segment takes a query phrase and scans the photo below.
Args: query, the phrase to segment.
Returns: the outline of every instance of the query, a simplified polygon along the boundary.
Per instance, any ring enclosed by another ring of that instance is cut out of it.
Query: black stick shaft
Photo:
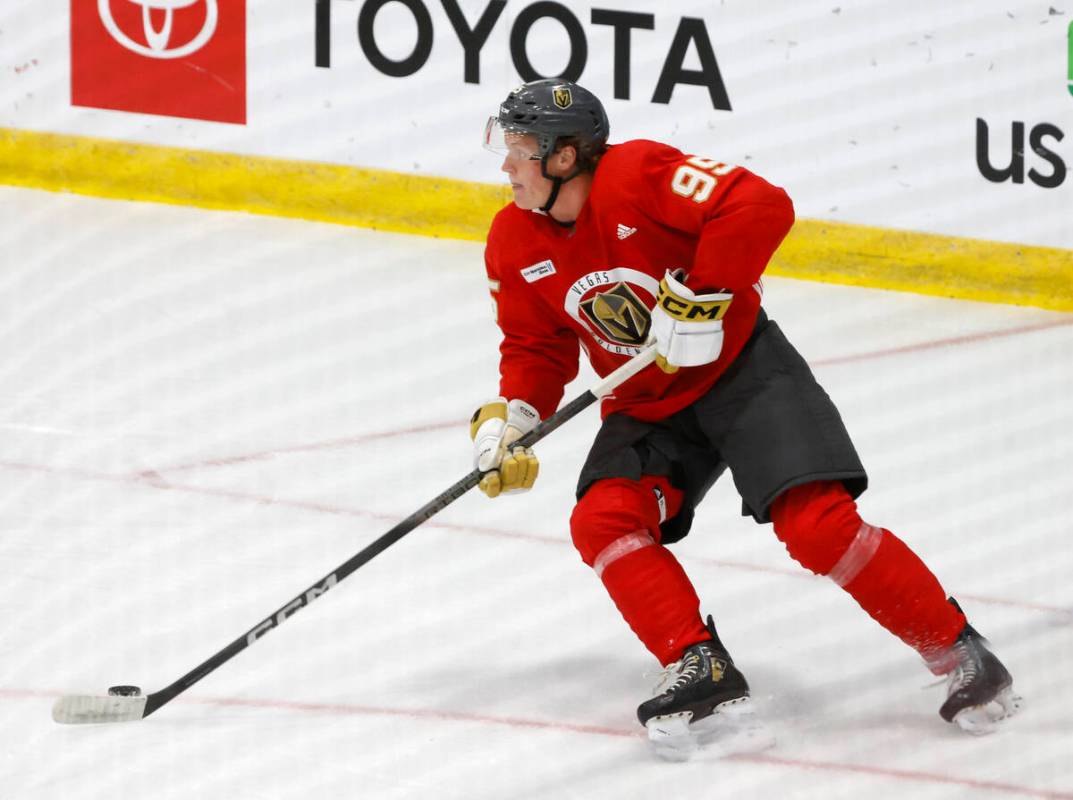
[[[410,532],[458,499],[479,483],[481,476],[480,470],[474,470],[353,556],[319,581],[278,609],[247,632],[165,688],[148,695],[143,717],[147,716],[189,688],[258,640],[262,636],[288,619],[296,612],[310,603]],[[597,400],[592,391],[586,391],[538,425],[518,442],[522,446],[532,446]]]

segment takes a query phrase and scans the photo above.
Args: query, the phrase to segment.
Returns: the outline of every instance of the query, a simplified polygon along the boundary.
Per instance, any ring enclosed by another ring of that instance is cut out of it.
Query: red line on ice
[[[1073,325],[1073,318],[1065,318],[1006,329],[986,331],[905,345],[886,349],[841,356],[828,357],[811,362],[812,366],[828,366],[912,353],[927,350],[966,344],[973,344],[984,341],[1038,332]]]
[[[135,473],[135,477],[148,478],[160,477],[160,473],[167,473],[233,465],[237,464],[269,459],[279,455],[337,449],[366,443],[372,441],[447,429],[458,426],[461,430],[462,420],[451,420],[365,434],[361,434],[323,441],[282,447],[231,456],[224,456],[186,463],[143,470]]]
[[[289,701],[272,699],[191,697],[175,701],[181,704],[195,704],[233,708],[272,709],[305,713],[357,716],[387,716],[417,720],[487,724],[519,729],[534,729],[629,739],[643,739],[643,733],[637,728],[625,729],[606,726],[502,716],[445,710],[392,708],[340,703]],[[1023,785],[958,777],[948,774],[900,769],[860,764],[792,758],[760,753],[731,755],[726,758],[731,761],[826,772],[860,774],[902,781],[962,786],[976,790],[984,790],[1049,800],[1073,800],[1073,793],[1035,788]],[[37,690],[0,689],[0,698],[19,699],[44,699],[58,697],[62,692]]]
[[[173,483],[156,474],[152,478],[142,474],[122,474],[99,472],[78,468],[62,468],[0,460],[0,468],[17,471],[45,473],[98,481],[133,485],[165,491],[183,492],[266,506],[273,506],[383,522],[390,525],[400,522],[402,516],[381,513],[310,501],[290,500],[239,491]],[[544,534],[526,533],[469,524],[464,525],[431,519],[422,526],[457,532],[564,546],[568,543],[565,538]],[[801,579],[822,580],[802,569],[784,568],[690,555],[688,560],[723,568],[783,575]],[[979,602],[1055,614],[1065,618],[1066,622],[1073,621],[1073,609],[1017,600],[1011,600],[959,593],[961,597]]]
[[[272,458],[279,455],[337,449],[363,444],[371,441],[443,430],[462,425],[461,421],[451,420],[351,436],[318,442],[282,447],[242,454],[212,458],[180,464],[139,471],[136,476],[144,479],[155,480],[163,473],[229,466]],[[823,358],[811,362],[813,367],[830,366],[900,355],[926,350],[958,345],[971,344],[983,341],[1031,333],[1073,325],[1073,319],[1059,319],[1046,322],[1006,329],[987,331],[928,341],[875,351]]]
[[[989,790],[1049,800],[1073,800],[1073,793],[1062,791],[1036,789],[1022,785],[957,777],[949,774],[888,768],[857,764],[786,758],[764,754],[740,754],[727,757],[731,760],[742,762],[752,762],[775,766],[795,767],[810,770],[819,770],[844,773],[852,773],[920,782],[957,785],[979,790]]]

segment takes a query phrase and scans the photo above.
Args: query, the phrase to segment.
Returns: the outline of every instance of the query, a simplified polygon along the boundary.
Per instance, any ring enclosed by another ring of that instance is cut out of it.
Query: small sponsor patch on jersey
[[[556,270],[551,260],[544,260],[524,269],[522,269],[520,273],[525,280],[530,283],[534,282],[542,278],[555,274]]]
[[[617,236],[619,240],[623,240],[637,232],[637,228],[628,226],[621,223],[617,224]]]

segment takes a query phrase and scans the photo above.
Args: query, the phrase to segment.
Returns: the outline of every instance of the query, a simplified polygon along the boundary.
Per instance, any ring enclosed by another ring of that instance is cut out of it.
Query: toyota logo
[[[119,28],[112,15],[111,0],[98,0],[99,15],[109,34],[122,46],[138,54],[157,59],[172,59],[187,56],[201,49],[213,37],[218,19],[217,0],[204,0],[206,7],[206,18],[201,30],[190,42],[174,47],[169,47],[175,10],[195,5],[200,0],[126,0],[142,7],[142,21],[146,44],[140,43],[131,38]],[[163,24],[159,30],[154,26],[151,17],[151,10],[161,10],[165,12]]]

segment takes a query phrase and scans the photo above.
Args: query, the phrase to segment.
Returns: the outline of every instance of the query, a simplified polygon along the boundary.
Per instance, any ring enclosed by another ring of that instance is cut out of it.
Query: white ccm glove
[[[651,329],[657,352],[656,363],[665,373],[672,373],[682,366],[699,366],[716,360],[721,352],[723,341],[723,317],[733,298],[731,293],[712,293],[697,295],[682,283],[678,275],[668,270],[660,284],[656,303],[651,314]]]
[[[482,405],[472,416],[469,432],[474,443],[474,466],[484,473],[478,487],[491,498],[503,493],[525,491],[533,486],[539,471],[539,463],[531,448],[512,447],[513,443],[530,431],[540,422],[540,416],[536,409],[524,401],[516,399],[508,402],[505,398],[499,397]]]

